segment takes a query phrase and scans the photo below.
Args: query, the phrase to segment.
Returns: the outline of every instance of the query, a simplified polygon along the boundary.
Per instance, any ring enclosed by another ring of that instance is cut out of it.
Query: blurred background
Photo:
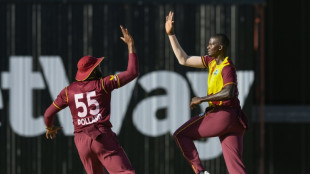
[[[229,54],[237,67],[239,94],[241,105],[250,122],[250,127],[244,137],[244,162],[249,174],[310,174],[310,93],[308,65],[310,64],[310,42],[310,1],[302,0],[289,1],[263,0],[73,0],[1,0],[0,5],[0,156],[0,174],[81,174],[85,173],[73,140],[73,129],[70,111],[66,108],[55,117],[55,124],[63,127],[54,141],[45,139],[44,112],[64,87],[75,80],[76,64],[81,57],[88,54],[97,57],[106,57],[101,66],[105,76],[126,70],[128,57],[127,46],[118,38],[121,36],[120,25],[127,27],[134,39],[139,58],[140,68],[140,77],[124,87],[113,92],[111,120],[121,143],[138,174],[178,174],[193,173],[191,168],[184,158],[173,140],[173,132],[183,123],[191,117],[202,112],[207,104],[193,110],[188,108],[191,97],[206,95],[208,71],[184,67],[178,64],[164,30],[165,17],[171,9],[175,14],[175,33],[184,50],[190,55],[205,55],[209,37],[216,33],[225,33],[232,40]],[[216,137],[195,141],[205,168],[212,174],[228,174],[219,142]]]

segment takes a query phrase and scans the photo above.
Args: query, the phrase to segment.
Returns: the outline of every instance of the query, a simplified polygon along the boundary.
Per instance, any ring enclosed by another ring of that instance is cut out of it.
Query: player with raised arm
[[[118,142],[116,135],[111,129],[112,126],[110,122],[110,109],[111,93],[114,89],[122,87],[137,77],[139,71],[138,60],[134,45],[134,41],[127,29],[120,26],[123,36],[121,39],[128,45],[129,56],[127,70],[119,74],[103,77],[100,67],[100,63],[105,58],[95,58],[91,56],[86,56],[80,59],[77,66],[78,70],[76,74],[76,81],[63,89],[58,96],[45,112],[44,119],[46,126],[46,138],[54,139],[56,137],[57,131],[61,128],[52,126],[55,114],[61,110],[69,106],[72,115],[74,127],[74,140],[81,160],[87,173],[88,174],[104,174],[104,168],[111,174],[116,174],[120,173],[127,174],[134,174],[135,172],[123,149]]]
[[[229,44],[229,41],[226,35],[222,34],[217,34],[211,37],[207,47],[208,55],[204,56],[188,56],[179,44],[174,32],[174,27],[173,12],[169,12],[169,14],[166,18],[165,28],[169,38],[174,54],[181,65],[198,68],[207,68],[209,71],[207,96],[199,97],[193,97],[190,104],[190,108],[192,109],[197,105],[203,102],[208,102],[209,104],[204,113],[193,117],[174,132],[175,141],[186,159],[190,164],[196,174],[209,174],[202,165],[196,148],[193,141],[199,139],[209,137],[219,137],[222,147],[223,153],[227,168],[230,174],[245,174],[246,172],[245,167],[242,161],[243,145],[243,136],[247,126],[247,119],[241,109],[238,97],[237,80],[236,69],[231,59],[226,55]]]

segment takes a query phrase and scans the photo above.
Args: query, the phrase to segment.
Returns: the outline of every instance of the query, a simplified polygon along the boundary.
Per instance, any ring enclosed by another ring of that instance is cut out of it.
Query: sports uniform
[[[87,173],[90,174],[97,174],[104,173],[104,166],[110,174],[122,173],[127,174],[134,174],[135,172],[128,159],[124,151],[118,142],[115,134],[111,129],[112,125],[110,121],[110,110],[111,92],[115,89],[123,86],[138,76],[139,67],[138,66],[138,59],[136,53],[130,53],[129,57],[127,70],[117,75],[112,75],[100,78],[89,79],[89,76],[104,58],[94,58],[90,56],[86,56],[79,60],[78,65],[78,71],[76,77],[76,81],[63,89],[58,96],[46,111],[44,116],[46,126],[49,127],[53,126],[54,115],[61,110],[68,106],[71,111],[74,127],[74,140],[81,160]]]
[[[202,165],[196,148],[193,141],[202,138],[219,136],[221,143],[224,157],[228,170],[230,174],[242,174],[246,173],[242,158],[243,135],[247,127],[247,120],[241,109],[238,98],[237,80],[236,71],[231,59],[227,57],[218,66],[214,58],[207,56],[202,56],[202,62],[205,67],[209,69],[208,86],[208,95],[216,94],[222,90],[226,85],[235,85],[234,95],[231,99],[223,101],[209,101],[209,107],[207,107],[204,113],[198,116],[193,117],[174,132],[174,137],[176,142],[185,157],[191,165],[195,173],[199,173],[204,170]]]

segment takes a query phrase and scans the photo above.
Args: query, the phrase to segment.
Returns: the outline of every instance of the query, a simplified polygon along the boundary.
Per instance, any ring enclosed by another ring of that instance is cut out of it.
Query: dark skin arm
[[[201,102],[216,101],[222,101],[231,99],[234,95],[235,87],[235,85],[230,85],[226,86],[219,92],[215,94],[210,95],[202,97],[193,97],[190,104],[190,108],[193,109],[194,109],[196,105],[203,103]]]

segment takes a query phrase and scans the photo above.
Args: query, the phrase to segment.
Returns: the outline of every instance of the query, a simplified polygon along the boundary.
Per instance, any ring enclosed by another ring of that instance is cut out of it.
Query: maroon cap
[[[89,56],[85,56],[80,59],[77,65],[78,71],[77,71],[75,79],[78,81],[83,81],[87,79],[91,73],[101,62],[104,58],[104,57],[99,58],[95,58],[91,56],[87,55]]]

